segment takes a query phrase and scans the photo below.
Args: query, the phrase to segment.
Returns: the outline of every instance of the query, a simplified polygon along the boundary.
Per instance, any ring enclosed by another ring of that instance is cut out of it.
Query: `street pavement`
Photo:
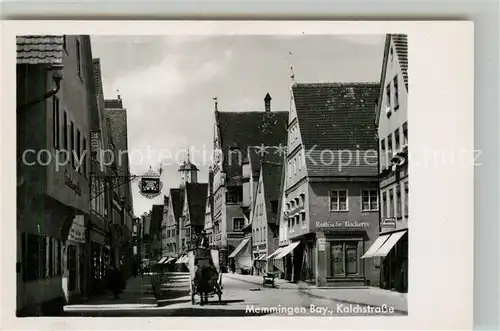
[[[200,307],[198,295],[193,306],[189,292],[189,275],[185,273],[175,273],[168,275],[162,286],[162,295],[155,298],[149,276],[128,279],[126,291],[118,299],[114,299],[110,294],[81,303],[64,306],[64,316],[120,317],[191,316],[240,316],[341,316],[382,315],[395,316],[404,314],[400,312],[378,307],[357,304],[353,305],[313,296],[298,288],[270,288],[233,278],[223,274],[223,292],[221,304],[216,296],[209,299],[209,304]]]

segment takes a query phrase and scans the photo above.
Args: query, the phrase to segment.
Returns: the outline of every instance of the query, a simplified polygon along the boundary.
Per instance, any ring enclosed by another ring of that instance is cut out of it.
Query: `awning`
[[[251,238],[247,238],[243,240],[236,248],[228,257],[229,258],[233,258],[249,243],[250,239]]]
[[[188,258],[185,254],[184,256],[182,256],[178,259],[177,260],[175,263],[178,264],[186,263],[188,262]]]
[[[373,254],[377,252],[379,249],[386,241],[389,237],[391,235],[383,235],[379,237],[375,240],[375,241],[371,246],[361,258],[368,258],[373,257]]]
[[[164,257],[160,259],[157,263],[159,264],[163,264],[167,259],[167,257]]]
[[[259,256],[255,258],[255,261],[265,261],[266,259],[266,254],[260,254]]]
[[[175,260],[176,259],[171,257],[167,259],[164,263],[169,263]]]
[[[282,247],[281,247],[276,250],[268,256],[267,255],[267,259],[269,259],[275,256],[281,252],[286,246]]]
[[[298,246],[300,242],[294,242],[296,243],[292,243],[285,247],[279,254],[274,257],[275,260],[278,260],[286,256],[290,253]]]
[[[377,252],[372,255],[375,257],[385,257],[396,244],[400,239],[407,231],[405,230],[406,231],[402,231],[391,234],[389,238],[380,248]]]

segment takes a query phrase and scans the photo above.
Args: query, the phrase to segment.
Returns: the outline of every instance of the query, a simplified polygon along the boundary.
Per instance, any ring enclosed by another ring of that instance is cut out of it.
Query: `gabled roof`
[[[386,79],[386,75],[389,59],[390,49],[392,40],[401,69],[402,74],[404,79],[406,89],[408,92],[408,46],[407,35],[401,34],[387,34],[386,36],[383,59],[382,62],[381,75],[380,82],[381,88],[379,92],[378,100],[376,108],[376,121],[377,127],[379,119],[381,108],[381,101],[383,100],[383,96]]]
[[[17,56],[17,64],[55,64],[59,65],[63,63],[64,35],[45,35],[31,36],[26,35],[26,36],[16,36]]]
[[[302,142],[307,155],[306,159],[307,173],[309,177],[344,176],[372,176],[377,174],[378,166],[378,141],[376,137],[375,116],[375,106],[380,87],[379,83],[315,83],[311,84],[295,84],[292,88]],[[368,155],[363,151],[372,151]]]
[[[159,234],[161,231],[161,225],[163,217],[163,210],[164,206],[162,205],[153,205],[151,214],[150,233],[151,234]]]
[[[241,162],[247,155],[247,146],[278,146],[280,143],[286,146],[287,136],[287,132],[288,112],[259,112],[255,111],[245,112],[226,112],[216,111],[216,122],[220,136],[221,147],[224,157],[223,168],[227,175],[228,185],[237,185],[241,184],[241,165],[236,158],[231,163],[231,167],[228,163],[229,151],[238,148],[241,154]]]
[[[408,91],[408,40],[406,34],[391,34],[390,36],[392,39],[396,52],[404,79],[405,85]]]
[[[188,206],[191,224],[198,225],[204,225],[205,219],[206,204],[208,185],[207,183],[186,183],[186,190]]]
[[[271,206],[271,202],[274,201],[278,202],[281,198],[281,186],[283,165],[279,163],[264,162],[262,162],[261,174],[262,172],[263,187],[265,196],[264,196],[266,205],[267,221],[272,224],[277,224],[279,220],[278,218],[278,214],[273,212]]]
[[[176,222],[180,219],[179,218],[182,214],[184,202],[184,191],[183,189],[179,189],[173,188],[174,189],[170,189],[170,197],[172,204],[174,217]]]

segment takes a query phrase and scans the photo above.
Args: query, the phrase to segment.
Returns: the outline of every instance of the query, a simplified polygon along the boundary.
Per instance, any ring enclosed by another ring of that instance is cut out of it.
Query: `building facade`
[[[247,157],[248,147],[259,148],[262,154],[278,153],[286,139],[286,127],[288,112],[277,112],[271,111],[271,98],[266,96],[265,101],[265,111],[235,112],[223,112],[218,110],[216,105],[215,113],[214,146],[215,154],[213,168],[214,183],[213,188],[214,212],[212,225],[215,233],[214,245],[220,249],[220,263],[224,270],[229,262],[229,257],[242,242],[245,235],[243,229],[248,222],[249,208],[249,201],[244,199],[244,180],[242,174],[243,162]]]
[[[92,84],[92,61],[89,36],[17,36],[17,153],[18,161],[17,176],[18,180],[17,221],[17,315],[22,316],[42,310],[44,306],[54,303],[60,304],[74,294],[80,294],[85,287],[84,268],[85,254],[82,243],[86,240],[82,227],[89,219],[89,163],[87,153],[89,145],[89,115],[93,93]]]
[[[319,286],[346,286],[378,284],[379,276],[377,266],[360,259],[364,252],[378,235],[378,212],[377,141],[373,110],[379,90],[379,84],[361,83],[320,83],[316,84],[293,84],[291,94],[292,98],[288,129],[288,144],[286,161],[283,218],[280,230],[286,232],[281,237],[280,250],[272,254],[273,264],[290,281],[302,280],[312,282]]]
[[[183,207],[184,203],[184,189],[175,188],[170,190],[169,207],[167,211],[166,233],[166,237],[163,242],[162,246],[167,253],[165,256],[170,258],[174,258],[178,257],[179,253],[179,244],[180,220],[182,216]]]
[[[386,40],[381,79],[382,86],[376,109],[376,123],[378,130],[380,157],[380,187],[381,205],[380,236],[364,257],[381,263],[381,288],[406,292],[408,287],[408,227],[409,211],[408,207],[409,195],[408,160],[408,124],[407,117],[408,77],[408,43],[406,35],[393,35],[386,35]]]

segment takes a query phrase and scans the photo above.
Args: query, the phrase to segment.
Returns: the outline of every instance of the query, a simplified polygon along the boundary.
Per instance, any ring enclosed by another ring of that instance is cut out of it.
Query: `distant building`
[[[379,278],[378,269],[371,263],[361,258],[365,250],[378,236],[378,163],[376,129],[374,125],[374,108],[380,85],[369,83],[319,83],[315,84],[293,84],[291,92],[291,106],[288,129],[288,148],[286,162],[283,215],[280,228],[283,232],[280,250],[272,254],[273,264],[285,278],[293,281],[302,280],[312,282],[320,286],[340,286],[377,285]]]
[[[408,160],[408,117],[407,108],[408,86],[408,44],[407,35],[393,34],[387,35],[381,77],[381,89],[376,110],[376,124],[378,128],[378,133],[380,153],[380,165],[381,219],[380,237],[365,254],[364,258],[378,262],[382,258],[381,279],[381,287],[406,292],[408,287],[408,227],[409,211],[408,207],[409,195]]]
[[[196,247],[197,241],[201,233],[204,229],[206,201],[206,195],[208,188],[208,183],[191,183],[187,182],[185,188],[184,196],[183,213],[180,222],[180,245],[181,253],[185,253],[190,249]]]
[[[179,226],[182,215],[184,202],[184,189],[175,188],[170,190],[169,205],[167,212],[166,229],[166,236],[163,240],[162,247],[163,247],[164,257],[174,258],[178,257],[179,253],[179,237],[180,231]]]
[[[153,205],[151,213],[151,220],[149,232],[149,244],[150,258],[151,262],[160,260],[162,256],[162,249],[161,242],[162,244],[161,230],[161,226],[163,218],[164,205]],[[167,199],[164,201],[168,203]]]

